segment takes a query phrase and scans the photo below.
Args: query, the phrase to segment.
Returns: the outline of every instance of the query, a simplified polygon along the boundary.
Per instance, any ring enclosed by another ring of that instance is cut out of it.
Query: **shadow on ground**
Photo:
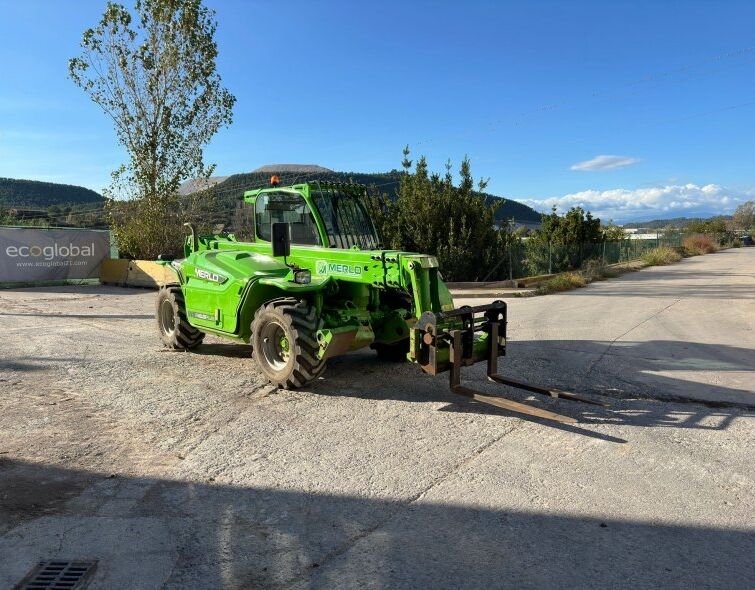
[[[657,374],[664,371],[685,372],[748,373],[755,367],[755,352],[747,348],[663,340],[611,342],[583,340],[511,341],[507,356],[499,359],[499,371],[509,377],[543,386],[578,392],[612,404],[608,409],[535,395],[515,389],[487,382],[483,363],[463,370],[465,384],[485,392],[502,395],[576,418],[581,425],[600,424],[626,424],[635,426],[693,428],[723,431],[736,417],[755,415],[755,391],[744,386],[740,389]],[[444,402],[443,411],[498,415],[513,415],[504,410],[475,402],[451,393],[448,387],[447,374],[431,377],[409,363],[396,364],[379,361],[373,351],[365,350],[329,360],[324,377],[311,386],[311,392],[320,395],[423,403]],[[247,345],[216,342],[208,342],[195,349],[196,354],[251,359],[251,348]],[[570,426],[561,426],[533,419],[537,422],[615,442],[624,440]],[[696,392],[714,401],[705,402],[687,397]],[[673,404],[653,403],[653,400],[681,402]]]
[[[155,315],[139,314],[66,314],[57,312],[45,313],[41,312],[35,313],[30,312],[20,313],[16,313],[0,312],[0,317],[6,316],[17,317],[42,317],[55,318],[78,319],[101,319],[124,320],[136,320],[153,319]]]
[[[153,291],[156,293],[156,289],[151,288],[147,289],[100,284],[72,284],[68,285],[55,285],[28,287],[5,287],[0,290],[0,295],[4,294],[21,293],[51,293],[57,296],[61,294],[70,294],[80,296],[105,295],[142,295],[146,292]]]
[[[725,529],[499,510],[416,501],[410,504],[373,499],[154,479],[119,477],[4,459],[0,463],[0,514],[4,536],[0,537],[0,585],[7,587],[17,582],[39,559],[99,559],[94,588],[279,588],[501,588],[746,588],[755,585],[755,536],[751,532]]]
[[[488,393],[495,393],[576,418],[581,425],[600,424],[625,424],[634,426],[691,428],[723,430],[737,417],[755,415],[755,391],[715,385],[656,374],[663,371],[684,372],[751,372],[755,366],[755,352],[744,348],[673,341],[610,342],[565,341],[523,341],[510,343],[507,356],[499,360],[499,372],[514,379],[591,395],[612,405],[608,409],[562,400],[555,400],[487,382],[483,363],[462,371],[466,385]],[[448,402],[447,411],[508,415],[505,410],[474,402],[450,393],[446,374],[431,377],[409,364],[393,365],[379,361],[372,354],[361,352],[330,360],[323,380],[314,386],[313,392],[323,395],[340,395],[412,402]],[[570,426],[557,426],[549,421],[542,423],[604,439],[605,435]],[[696,392],[718,401],[702,402],[684,398]],[[379,386],[363,387],[364,382],[378,379]],[[653,403],[657,400],[691,402],[670,404]],[[738,404],[725,400],[741,399]]]

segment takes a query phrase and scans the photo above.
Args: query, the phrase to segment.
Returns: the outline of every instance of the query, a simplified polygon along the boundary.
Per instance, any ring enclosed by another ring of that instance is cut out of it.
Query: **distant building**
[[[645,230],[643,230],[643,233],[633,233],[629,235],[629,239],[636,240],[655,240],[662,236],[664,232],[655,232],[657,231],[648,232]]]
[[[634,240],[656,240],[660,236],[664,235],[664,231],[639,227],[641,228],[623,228],[627,238]]]

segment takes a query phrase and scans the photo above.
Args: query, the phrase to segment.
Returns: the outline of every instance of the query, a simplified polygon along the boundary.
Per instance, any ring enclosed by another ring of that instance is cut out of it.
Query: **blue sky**
[[[399,167],[402,146],[409,144],[415,154],[425,154],[435,170],[468,154],[476,176],[490,177],[489,191],[542,208],[580,204],[607,218],[622,220],[731,212],[738,202],[755,196],[755,3],[751,2],[387,2],[261,2],[206,0],[218,15],[219,70],[226,85],[238,97],[233,127],[221,131],[206,150],[207,161],[216,163],[218,175],[246,171],[268,163],[315,163],[337,170],[382,171]],[[67,77],[67,58],[76,55],[81,32],[98,21],[105,0],[64,2],[54,0],[0,1],[0,176],[67,182],[101,190],[109,182],[109,174],[124,158],[108,120]]]

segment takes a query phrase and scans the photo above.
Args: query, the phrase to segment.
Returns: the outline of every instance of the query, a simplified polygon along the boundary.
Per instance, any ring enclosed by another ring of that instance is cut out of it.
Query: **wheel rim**
[[[262,352],[266,362],[276,371],[282,370],[288,363],[290,356],[290,344],[285,330],[282,325],[276,322],[270,322],[262,328],[261,335]]]
[[[160,307],[160,322],[163,333],[169,336],[172,335],[175,330],[175,317],[173,305],[170,300],[166,299],[162,303]]]

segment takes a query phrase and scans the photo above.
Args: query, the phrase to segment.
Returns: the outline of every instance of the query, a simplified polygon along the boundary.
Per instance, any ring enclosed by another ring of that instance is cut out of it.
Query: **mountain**
[[[317,165],[293,164],[272,164],[262,166],[252,171],[252,173],[274,173],[278,174],[285,173],[300,173],[304,172],[309,173],[332,173],[332,170]]]
[[[402,172],[395,170],[381,173],[339,172],[315,165],[274,164],[261,167],[251,172],[211,178],[207,186],[214,186],[216,195],[221,202],[230,204],[241,197],[246,190],[269,186],[270,176],[278,175],[281,186],[318,180],[332,182],[356,183],[366,185],[386,194],[392,198],[396,197]],[[519,202],[506,199],[496,213],[496,220],[503,221],[513,218],[519,222],[539,223],[542,215],[530,207]],[[183,194],[194,192],[192,184],[198,181],[186,181],[178,191]],[[489,202],[502,198],[488,193],[482,193]]]
[[[178,189],[178,194],[184,196],[203,190],[210,188],[224,181],[230,177],[228,176],[217,176],[215,177],[195,179],[183,182]]]
[[[59,206],[87,204],[100,204],[104,202],[103,197],[95,191],[80,186],[20,179],[0,178],[0,206],[8,208],[46,209],[51,206]]]
[[[692,222],[696,222],[719,218],[726,220],[732,220],[732,215],[716,215],[709,217],[680,217],[664,219],[657,219],[645,221],[635,221],[622,224],[623,228],[634,228],[661,229],[666,227],[683,228]]]

